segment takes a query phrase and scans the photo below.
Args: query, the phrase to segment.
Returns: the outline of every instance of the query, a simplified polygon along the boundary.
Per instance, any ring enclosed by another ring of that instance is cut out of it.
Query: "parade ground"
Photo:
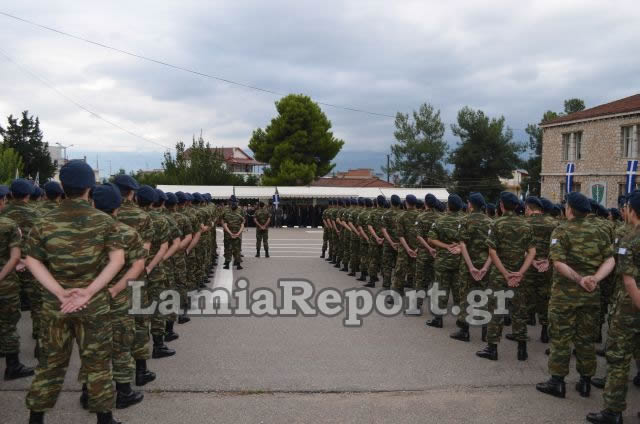
[[[426,315],[385,317],[374,313],[364,318],[361,327],[348,328],[343,325],[344,313],[333,316],[259,317],[217,316],[193,317],[190,323],[175,326],[181,338],[168,344],[178,352],[174,357],[148,361],[149,369],[157,373],[157,380],[143,387],[145,401],[128,409],[113,411],[116,417],[127,424],[202,423],[510,423],[583,423],[587,413],[602,409],[602,391],[594,387],[590,398],[581,398],[573,388],[578,378],[572,359],[572,371],[567,380],[567,399],[557,399],[537,392],[534,384],[548,380],[546,346],[539,342],[540,327],[530,327],[529,360],[524,362],[516,361],[516,343],[503,339],[499,347],[500,361],[492,362],[475,357],[475,352],[483,347],[479,329],[472,330],[472,342],[466,343],[450,339],[448,335],[456,329],[454,317],[445,317],[445,329],[425,327]],[[270,229],[269,238],[271,258],[255,258],[255,239],[254,228],[243,235],[244,270],[223,270],[221,260],[210,286],[230,289],[239,278],[247,279],[251,288],[269,288],[275,291],[279,279],[308,280],[317,291],[327,288],[345,290],[362,287],[362,283],[321,259],[322,229]],[[79,363],[75,352],[56,409],[47,414],[47,423],[93,423],[96,416],[80,409],[80,386],[76,381]],[[27,422],[28,412],[23,402],[32,378],[0,383],[0,424]],[[34,365],[33,353],[34,343],[29,334],[31,322],[27,311],[20,322],[23,363]],[[640,389],[630,384],[625,421],[634,423],[640,407]],[[605,361],[599,357],[597,376],[604,375]],[[222,253],[222,236],[217,238]]]

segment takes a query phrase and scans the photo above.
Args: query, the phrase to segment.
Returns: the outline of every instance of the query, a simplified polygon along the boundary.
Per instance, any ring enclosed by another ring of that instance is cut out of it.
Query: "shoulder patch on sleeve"
[[[557,239],[552,239],[551,241],[551,245],[553,245],[557,244]]]
[[[627,249],[625,248],[619,248],[617,253],[620,255],[626,255]]]

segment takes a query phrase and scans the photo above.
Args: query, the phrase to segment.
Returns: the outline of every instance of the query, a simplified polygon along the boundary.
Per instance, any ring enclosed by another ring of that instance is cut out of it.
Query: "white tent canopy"
[[[446,201],[449,194],[445,188],[399,188],[341,187],[294,186],[278,186],[277,190],[281,199],[307,198],[312,199],[320,199],[362,197],[374,198],[381,194],[388,198],[395,193],[402,198],[409,194],[413,194],[419,198],[423,198],[429,193],[433,194],[439,200]],[[158,188],[166,192],[175,192],[179,191],[191,193],[208,193],[215,199],[228,199],[234,192],[234,186],[199,186],[177,185],[159,185]],[[240,199],[270,199],[275,193],[277,187],[269,186],[235,186],[235,196]]]

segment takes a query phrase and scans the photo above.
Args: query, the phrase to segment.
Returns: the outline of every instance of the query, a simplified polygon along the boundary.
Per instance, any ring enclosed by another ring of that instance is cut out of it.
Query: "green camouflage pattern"
[[[8,354],[19,353],[19,336],[17,332],[17,325],[21,317],[20,306],[20,288],[16,273],[12,270],[0,283],[0,353]],[[20,230],[16,222],[4,216],[0,216],[0,268],[4,267],[9,260],[12,248],[21,248],[22,238]]]
[[[416,259],[416,266],[414,279],[415,283],[414,287],[418,290],[427,290],[432,282],[434,281],[435,274],[434,265],[434,257],[430,254],[428,250],[419,243],[418,246],[418,255]],[[420,213],[417,218],[417,235],[422,237],[426,242],[428,239],[428,234],[433,224],[439,217],[438,211],[432,210],[427,210]]]
[[[428,234],[428,239],[433,240],[437,240],[446,244],[456,243],[460,241],[459,236],[459,232],[463,215],[461,212],[445,213],[433,222],[432,226]],[[454,271],[458,272],[459,269],[461,256],[450,253],[448,250],[436,247],[437,253],[434,264],[435,271]],[[441,284],[444,283],[436,278],[436,281]]]
[[[231,262],[233,257],[233,264],[239,264],[242,262],[241,253],[242,242],[241,237],[231,238],[225,230],[224,234],[225,240],[228,246],[224,251],[225,262]],[[228,208],[223,212],[222,219],[224,223],[226,223],[229,230],[235,233],[239,231],[244,221],[244,217],[240,211],[240,208],[235,210]]]
[[[268,240],[268,229],[262,230],[256,227],[256,249],[259,253],[262,244],[266,253],[269,249]],[[261,225],[264,225],[269,220],[271,215],[269,211],[264,207],[257,209],[254,219]],[[326,244],[325,235],[329,233],[325,230],[323,233],[323,254],[326,249]],[[324,213],[322,217],[326,216]]]

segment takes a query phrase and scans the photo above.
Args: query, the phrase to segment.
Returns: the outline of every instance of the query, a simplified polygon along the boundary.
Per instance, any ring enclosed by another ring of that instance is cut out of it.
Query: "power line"
[[[239,82],[225,78],[198,71],[178,65],[176,65],[160,60],[152,58],[98,42],[57,29],[47,26],[4,12],[0,11],[0,15],[2,15],[15,20],[68,37],[110,50],[139,59],[207,78],[253,90],[279,96],[285,96],[285,94],[271,90]],[[395,118],[395,116],[387,114],[369,111],[349,106],[338,105],[324,102],[316,101],[319,105],[360,113],[389,118]]]
[[[94,117],[116,128],[142,140],[156,145],[162,147],[167,150],[172,150],[169,147],[138,134],[125,128],[114,122],[103,117],[70,97],[56,87],[44,78],[39,76],[27,68],[14,61],[7,53],[0,49],[0,53],[4,58],[15,66],[55,92],[62,97],[80,109],[85,111]]]

